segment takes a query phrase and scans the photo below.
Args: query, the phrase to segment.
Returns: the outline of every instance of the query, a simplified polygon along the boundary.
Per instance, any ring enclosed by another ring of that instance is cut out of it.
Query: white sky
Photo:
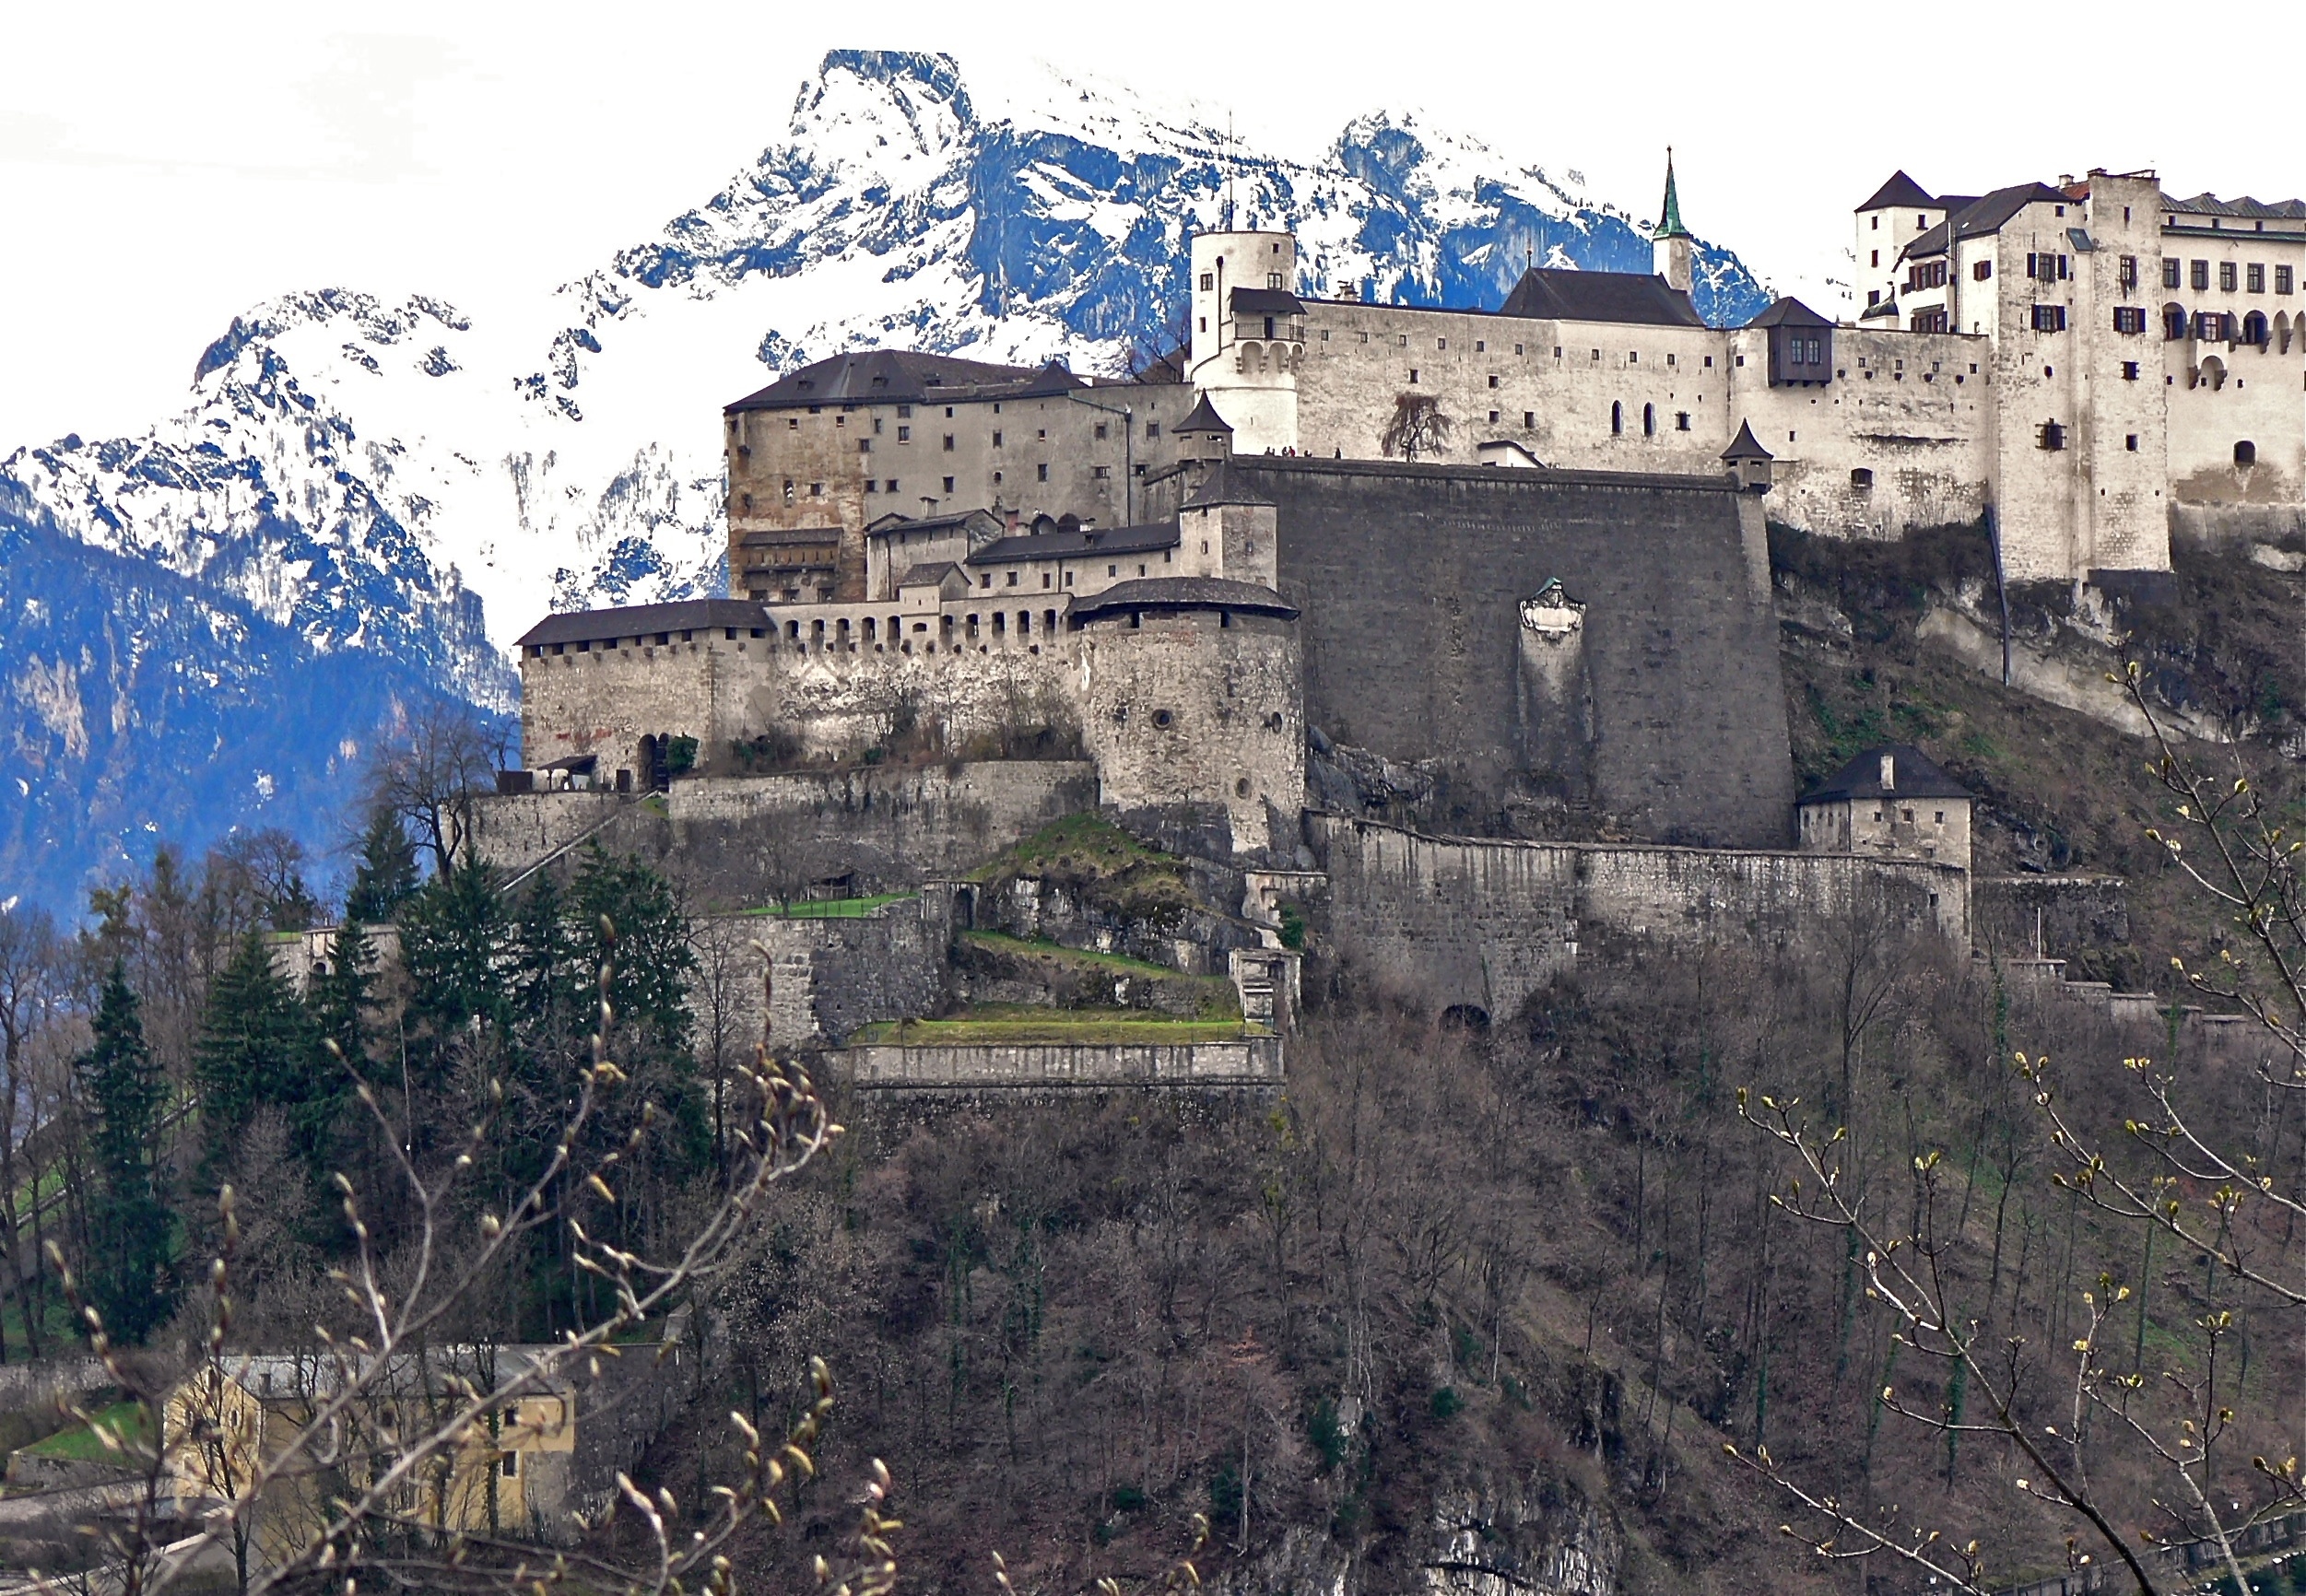
[[[2289,7],[2250,4],[2220,12],[2217,37],[2245,54],[2200,82],[2176,82],[2157,41],[2172,14],[2118,5],[1976,20],[1927,42],[1933,24],[1856,5],[1512,5],[1444,7],[1325,4],[1221,6],[888,0],[865,8],[759,0],[742,6],[400,0],[392,6],[11,6],[0,18],[10,81],[0,109],[0,455],[17,442],[131,430],[182,404],[199,350],[252,302],[296,287],[432,292],[477,312],[539,295],[711,194],[785,130],[796,85],[831,45],[950,51],[982,102],[1017,91],[1024,58],[1231,110],[1243,140],[1312,156],[1361,111],[1411,110],[1483,138],[1508,158],[1582,171],[1596,194],[1645,213],[1654,204],[1664,144],[1676,145],[1686,219],[1771,277],[1805,280],[1848,241],[1851,208],[1899,165],[1932,190],[1966,192],[2071,170],[2156,165],[2171,190],[2285,198],[2306,190],[2306,157],[2282,92],[2247,92],[2252,39],[2281,56],[2298,23]],[[1992,62],[1953,53],[1971,39],[1994,44]]]

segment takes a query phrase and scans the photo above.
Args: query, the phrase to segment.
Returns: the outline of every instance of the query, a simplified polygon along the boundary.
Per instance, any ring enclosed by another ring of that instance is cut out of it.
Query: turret
[[[1196,235],[1193,241],[1189,380],[1217,401],[1236,431],[1234,449],[1247,452],[1280,452],[1297,446],[1296,370],[1303,352],[1305,308],[1295,293],[1297,265],[1294,238],[1286,232],[1229,230]]]
[[[1669,149],[1661,218],[1653,230],[1653,252],[1654,270],[1673,288],[1687,294],[1692,287],[1694,240],[1681,220],[1670,146]]]

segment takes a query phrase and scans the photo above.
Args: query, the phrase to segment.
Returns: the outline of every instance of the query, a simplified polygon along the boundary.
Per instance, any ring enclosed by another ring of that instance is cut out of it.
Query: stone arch
[[[2228,374],[2227,366],[2218,357],[2211,356],[2203,360],[2199,369],[2199,380],[2207,383],[2215,391],[2221,390]]]
[[[2232,450],[2233,464],[2239,468],[2252,467],[2257,463],[2254,442],[2248,440],[2235,441]]]
[[[2185,338],[2189,323],[2187,312],[2182,304],[2171,302],[2164,304],[2161,311],[2165,341],[2177,341]]]
[[[1654,407],[1653,404],[1645,403],[1642,407],[1642,429],[1644,437],[1655,437],[1656,428]]]
[[[2264,350],[2270,343],[2268,321],[2263,311],[2253,310],[2243,317],[2241,324],[2241,342]]]
[[[1613,400],[1610,412],[1610,429],[1612,436],[1621,436],[1624,429],[1623,403]]]
[[[2289,351],[2291,337],[2291,322],[2287,311],[2277,311],[2273,321],[2271,332],[2279,352],[2286,354]]]

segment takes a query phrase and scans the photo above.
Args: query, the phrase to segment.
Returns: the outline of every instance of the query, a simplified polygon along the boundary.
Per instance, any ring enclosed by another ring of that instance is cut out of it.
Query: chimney
[[[1013,534],[1018,531],[1020,517],[1019,511],[1015,509],[1010,509],[1006,511],[1006,531]]]
[[[1895,756],[1885,752],[1879,758],[1879,785],[1886,792],[1895,792]]]

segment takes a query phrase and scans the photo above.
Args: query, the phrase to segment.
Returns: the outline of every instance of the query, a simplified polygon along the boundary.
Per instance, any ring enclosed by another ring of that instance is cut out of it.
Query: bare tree
[[[1437,398],[1429,394],[1405,393],[1398,394],[1394,411],[1379,439],[1381,452],[1389,458],[1396,454],[1412,463],[1421,454],[1434,454],[1447,448],[1455,428],[1455,422],[1441,411]]]
[[[29,1355],[41,1355],[38,1256],[19,1246],[27,1216],[19,1201],[39,1202],[35,1188],[28,1191],[24,1158],[27,1142],[41,1128],[43,1099],[33,1080],[36,1047],[42,1033],[58,1021],[58,1007],[65,995],[64,952],[46,912],[19,907],[0,909],[0,1267],[6,1271],[6,1290],[15,1296],[22,1315]],[[0,1333],[0,1363],[6,1360],[6,1338]]]
[[[506,751],[502,735],[486,724],[470,706],[435,700],[419,710],[397,736],[376,750],[367,778],[368,810],[387,810],[404,817],[418,845],[430,852],[436,872],[445,872],[472,839],[475,798],[488,790]]]

